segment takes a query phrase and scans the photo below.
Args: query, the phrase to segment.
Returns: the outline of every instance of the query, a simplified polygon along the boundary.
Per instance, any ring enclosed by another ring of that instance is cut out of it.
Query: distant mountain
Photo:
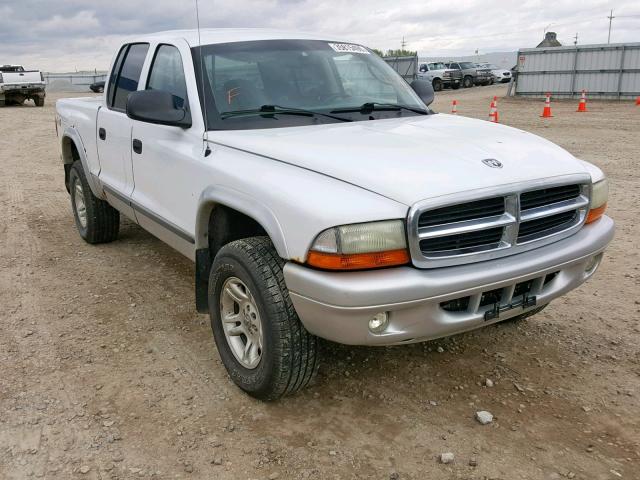
[[[485,62],[494,64],[502,68],[509,69],[515,65],[517,61],[517,51],[511,52],[493,52],[479,55],[459,56],[454,55],[443,57],[445,56],[438,56],[438,57],[422,55],[419,52],[419,61],[424,62],[443,61],[441,62],[456,61],[470,61],[476,63],[483,63]]]

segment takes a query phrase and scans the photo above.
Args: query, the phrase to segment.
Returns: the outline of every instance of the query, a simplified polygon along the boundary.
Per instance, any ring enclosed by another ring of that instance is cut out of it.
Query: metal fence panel
[[[516,95],[529,96],[542,96],[549,92],[557,97],[579,98],[583,89],[588,91],[590,98],[611,98],[615,99],[632,98],[640,95],[640,43],[586,45],[548,48],[521,49],[518,53],[518,71],[516,83]]]
[[[417,78],[418,63],[418,59],[417,54],[416,56],[394,57],[384,57],[382,58],[408,82],[410,82]]]
[[[106,78],[106,73],[87,74],[73,73],[43,73],[46,88],[51,90],[66,91],[88,91],[90,85],[98,81],[104,81]]]

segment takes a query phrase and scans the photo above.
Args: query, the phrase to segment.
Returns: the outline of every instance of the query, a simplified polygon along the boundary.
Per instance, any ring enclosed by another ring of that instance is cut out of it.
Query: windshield
[[[325,115],[338,110],[353,109],[357,110],[339,115],[355,121],[413,115],[417,114],[405,109],[372,111],[359,108],[365,104],[390,104],[425,110],[425,106],[409,86],[386,62],[363,46],[312,40],[269,40],[207,45],[192,50],[201,97],[206,99],[208,129],[232,129],[267,128],[337,122],[342,120]],[[288,115],[281,113],[285,110],[308,110],[311,115]],[[200,57],[202,57],[203,72],[200,76]],[[274,107],[265,114],[264,106]]]
[[[438,70],[445,69],[447,68],[444,63],[428,63],[430,70]]]

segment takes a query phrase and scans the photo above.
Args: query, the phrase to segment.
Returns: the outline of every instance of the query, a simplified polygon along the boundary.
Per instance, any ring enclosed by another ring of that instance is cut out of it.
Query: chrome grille
[[[574,175],[552,182],[537,182],[533,184],[520,184],[502,189],[494,188],[484,194],[476,192],[475,198],[468,198],[474,194],[453,195],[421,202],[411,209],[408,220],[409,242],[414,265],[423,268],[431,268],[468,263],[513,254],[556,241],[577,231],[584,222],[588,209],[590,193],[590,178],[583,175]]]

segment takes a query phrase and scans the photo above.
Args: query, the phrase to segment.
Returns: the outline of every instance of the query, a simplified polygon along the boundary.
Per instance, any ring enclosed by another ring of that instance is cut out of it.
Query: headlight
[[[332,270],[351,270],[376,268],[406,264],[410,261],[407,249],[404,224],[403,220],[389,220],[385,221],[340,226],[328,229],[319,234],[315,240],[309,252],[307,263],[315,267]]]
[[[590,209],[585,223],[591,223],[599,219],[604,213],[606,209],[609,189],[607,178],[592,184]]]

